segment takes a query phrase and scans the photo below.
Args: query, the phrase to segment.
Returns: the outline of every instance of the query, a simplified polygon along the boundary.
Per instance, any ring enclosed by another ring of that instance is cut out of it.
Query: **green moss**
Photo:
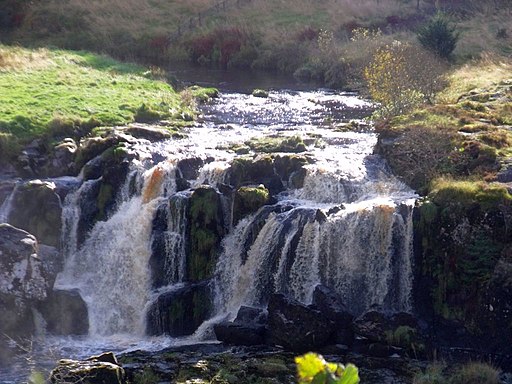
[[[504,186],[499,184],[490,184],[482,182],[465,181],[444,179],[437,179],[434,183],[431,195],[431,200],[438,205],[443,206],[458,206],[462,208],[466,208],[474,204],[479,204],[485,210],[491,209],[501,204],[508,204],[512,203],[512,197]]]
[[[97,220],[105,220],[107,217],[106,211],[108,206],[111,202],[113,198],[113,186],[107,183],[102,183],[98,195],[97,200],[97,204],[99,212],[97,216]]]
[[[150,367],[145,367],[143,371],[135,374],[133,380],[133,384],[156,384],[160,382],[161,380],[160,376],[155,373]]]
[[[233,219],[235,223],[242,218],[247,215],[255,212],[264,205],[268,203],[270,196],[268,189],[263,186],[256,187],[242,187],[238,189],[235,195],[234,205],[233,212]]]
[[[244,143],[248,146],[255,152],[272,153],[279,152],[288,152],[297,153],[306,151],[306,147],[303,140],[300,136],[293,136],[289,137],[266,137],[262,138],[252,139]]]
[[[188,88],[192,93],[192,96],[197,100],[202,103],[205,103],[210,101],[211,99],[216,98],[219,96],[219,92],[217,88],[205,88],[197,86],[193,86]]]
[[[189,209],[190,225],[189,257],[187,263],[188,279],[191,281],[199,281],[210,278],[212,276],[218,255],[218,250],[222,233],[222,221],[220,203],[220,199],[216,191],[212,188],[206,187],[202,187],[195,190],[191,197]]]

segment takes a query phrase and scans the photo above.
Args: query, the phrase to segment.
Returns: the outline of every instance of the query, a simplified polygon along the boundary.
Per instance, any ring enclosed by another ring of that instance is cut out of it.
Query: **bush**
[[[439,12],[425,25],[425,26],[418,31],[418,39],[423,46],[443,58],[449,58],[454,50],[460,35],[455,32],[455,28],[450,25],[445,15]]]
[[[442,63],[426,51],[412,44],[396,41],[377,50],[371,61],[364,70],[364,75],[370,94],[375,101],[380,103],[381,107],[378,113],[378,117],[386,118],[406,113],[421,104],[427,102],[431,102],[436,92],[442,88],[441,76],[445,67]]]
[[[352,364],[345,365],[334,363],[326,362],[322,356],[314,353],[309,353],[295,358],[300,384],[314,383],[317,384],[325,384],[329,383],[336,384],[356,384],[360,382],[358,371],[357,367]]]
[[[499,370],[490,365],[485,363],[473,362],[474,363],[469,363],[461,367],[452,377],[449,384],[500,384],[499,374]]]
[[[415,375],[413,379],[413,384],[446,384],[447,380],[443,373],[445,367],[443,364],[435,363],[430,365],[426,368],[425,372],[421,372]]]

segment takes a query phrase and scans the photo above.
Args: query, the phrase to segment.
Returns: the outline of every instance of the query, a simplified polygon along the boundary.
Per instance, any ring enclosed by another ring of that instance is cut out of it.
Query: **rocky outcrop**
[[[39,242],[56,247],[60,246],[61,228],[62,225],[61,220],[62,211],[61,200],[59,196],[56,192],[56,185],[52,182],[37,180],[33,180],[22,184],[18,187],[12,199],[8,222],[14,226],[22,229],[32,234],[37,238]]]
[[[46,323],[46,331],[54,335],[84,335],[88,333],[89,326],[87,305],[83,300],[78,290],[64,291],[66,290],[54,290],[49,294],[47,299],[37,306]]]
[[[217,340],[227,344],[248,346],[265,344],[266,330],[267,315],[264,310],[257,308],[242,306],[239,311],[234,321],[230,322],[222,322],[214,326],[214,330]]]
[[[268,306],[268,317],[269,339],[272,344],[283,346],[285,349],[296,352],[303,352],[327,345],[332,343],[334,328],[333,322],[326,318],[323,313],[317,310],[306,306],[296,301],[281,294],[273,294],[270,298]]]
[[[186,284],[182,287],[160,294],[156,300],[151,304],[147,313],[147,333],[150,335],[160,335],[165,334],[175,337],[192,334],[212,313],[212,306],[211,289],[209,283],[205,281],[197,284]]]
[[[218,257],[221,240],[224,234],[224,227],[221,200],[219,195],[214,188],[207,186],[202,186],[194,191],[191,196],[189,202],[188,215],[188,229],[189,237],[188,241],[187,268],[186,281],[198,282],[212,277]]]
[[[115,357],[112,353],[105,353],[98,356],[94,356],[86,360],[81,361],[73,360],[60,360],[57,367],[53,369],[50,375],[50,383],[55,384],[80,383],[95,384],[125,384],[125,370],[120,366]]]
[[[7,224],[0,224],[0,333],[5,334],[13,338],[30,336],[34,331],[34,324],[32,310],[36,303],[46,299],[49,286],[42,263],[37,254],[38,247],[36,238],[27,232]]]
[[[252,213],[255,213],[258,209],[267,204],[270,200],[270,192],[262,185],[254,187],[241,187],[234,193],[233,212],[233,225],[235,225],[239,220]]]

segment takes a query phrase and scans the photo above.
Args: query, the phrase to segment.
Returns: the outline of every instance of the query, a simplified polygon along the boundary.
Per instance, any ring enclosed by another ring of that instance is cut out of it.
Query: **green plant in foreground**
[[[360,382],[358,370],[356,366],[352,364],[342,365],[344,364],[326,362],[322,356],[311,352],[295,358],[299,380],[299,384],[304,384],[308,383],[317,384],[356,384]]]

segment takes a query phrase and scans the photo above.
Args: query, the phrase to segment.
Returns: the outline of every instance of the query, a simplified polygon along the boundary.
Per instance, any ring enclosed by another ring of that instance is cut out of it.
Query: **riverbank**
[[[168,83],[165,72],[128,63],[121,63],[109,57],[82,51],[77,52],[47,49],[28,49],[4,45],[0,45],[0,85],[3,91],[0,97],[0,158],[8,159],[19,154],[20,148],[37,138],[43,140],[50,146],[65,138],[79,139],[98,127],[124,125],[133,122],[147,122],[165,119],[167,129],[173,133],[182,126],[189,125],[195,113],[193,92],[185,92],[179,93]]]

